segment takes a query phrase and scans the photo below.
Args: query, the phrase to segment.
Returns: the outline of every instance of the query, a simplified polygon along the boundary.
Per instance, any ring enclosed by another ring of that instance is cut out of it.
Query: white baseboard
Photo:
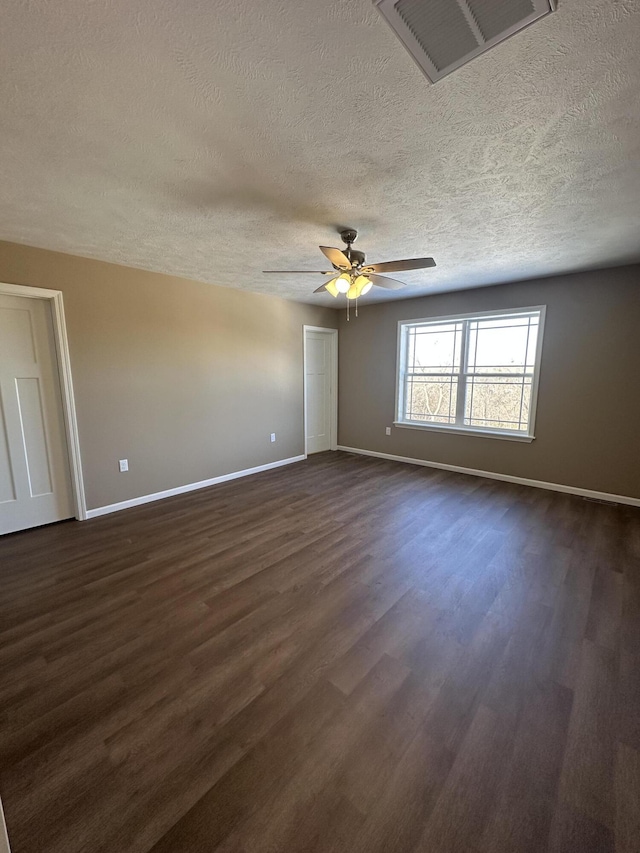
[[[10,853],[9,841],[1,801],[0,802],[0,853]]]
[[[591,498],[640,507],[640,498],[612,494],[571,486],[547,482],[515,476],[459,466],[394,455],[385,453],[338,445],[337,449],[345,452],[395,461],[410,464],[434,468],[513,483]]]
[[[307,458],[305,454],[277,461],[231,473],[151,494],[145,495],[102,507],[87,510],[86,517],[90,519],[122,510],[134,507],[203,488],[276,468],[305,460]]]

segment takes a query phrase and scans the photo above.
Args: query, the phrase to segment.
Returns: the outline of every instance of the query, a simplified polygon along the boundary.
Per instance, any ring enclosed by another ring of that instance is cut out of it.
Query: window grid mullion
[[[405,375],[403,383],[403,392],[404,396],[403,403],[403,416],[408,417],[410,412],[408,391],[409,373],[409,365],[410,363],[409,358],[411,343],[411,339],[415,337],[415,333],[411,334],[413,330],[409,329],[405,341]]]
[[[530,336],[531,326],[531,318],[529,318],[527,329],[527,335],[525,349],[525,357],[524,355],[525,364],[524,366],[526,371],[528,356],[528,352]],[[524,378],[522,382],[521,393],[520,405],[519,414],[519,427],[522,423],[522,416],[524,401],[525,383]]]
[[[460,361],[458,375],[456,405],[456,414],[455,422],[458,427],[464,424],[464,415],[467,381],[466,372],[465,374],[468,348],[469,326],[469,320],[464,320],[462,324],[462,331]]]

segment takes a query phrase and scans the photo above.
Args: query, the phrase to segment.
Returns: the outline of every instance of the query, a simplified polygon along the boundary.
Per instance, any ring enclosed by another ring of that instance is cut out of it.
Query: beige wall
[[[347,323],[341,314],[340,324],[339,441],[341,445],[640,498],[640,265],[620,268],[465,291],[377,305],[361,305],[359,318]],[[545,337],[543,346],[535,440],[530,444],[482,437],[445,434],[393,427],[391,437],[385,437],[385,428],[394,421],[397,320],[531,306],[547,305]]]
[[[302,454],[304,450],[302,335],[302,324],[336,327],[337,316],[334,311],[23,246],[0,242],[0,281],[63,291],[87,500],[90,509]],[[129,458],[129,473],[118,472],[118,459]],[[271,431],[277,434],[276,444],[269,441]]]

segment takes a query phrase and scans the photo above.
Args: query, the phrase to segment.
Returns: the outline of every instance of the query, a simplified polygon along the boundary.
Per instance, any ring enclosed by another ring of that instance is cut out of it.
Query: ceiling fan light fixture
[[[348,273],[344,273],[335,279],[335,283],[337,290],[341,293],[346,293],[350,290],[351,284],[351,277]]]
[[[366,275],[359,275],[354,282],[354,287],[356,288],[358,297],[366,295],[372,288],[373,284],[370,280]]]
[[[339,295],[340,291],[338,289],[336,283],[338,278],[335,278],[328,281],[325,285],[325,290],[328,291],[335,299]]]

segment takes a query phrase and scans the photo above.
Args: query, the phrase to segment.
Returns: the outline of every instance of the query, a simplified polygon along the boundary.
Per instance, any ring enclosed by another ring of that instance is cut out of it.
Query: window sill
[[[486,438],[499,439],[530,443],[534,440],[535,436],[526,434],[494,431],[471,428],[454,427],[429,423],[422,424],[410,422],[402,422],[394,421],[394,426],[401,428],[422,430],[471,436]]]

